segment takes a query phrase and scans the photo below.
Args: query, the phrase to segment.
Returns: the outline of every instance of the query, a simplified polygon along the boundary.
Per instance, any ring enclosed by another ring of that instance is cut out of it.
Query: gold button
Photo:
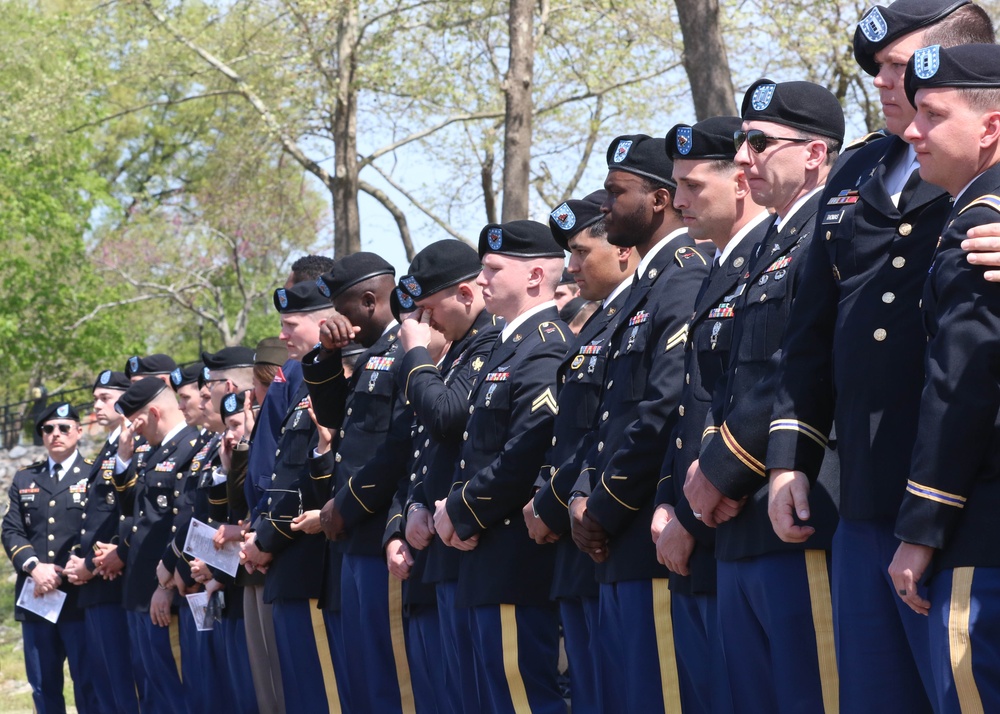
[[[882,328],[878,328],[873,334],[874,339],[880,342],[885,340],[887,336],[886,330]]]
[[[180,496],[180,492],[175,490],[174,492],[174,496],[175,498]],[[272,479],[277,475],[273,474],[272,474]]]
[[[609,380],[608,384],[607,385],[607,389],[611,389],[613,387],[614,381],[615,380]]]
[[[82,529],[81,531],[81,535],[85,535],[86,533],[86,529]]]
[[[603,441],[598,443],[598,452],[602,452],[604,447],[604,443]]]
[[[414,481],[415,481],[416,475],[417,474],[411,474],[410,478],[411,482]]]
[[[831,240],[832,236],[832,232],[831,231],[827,231],[826,234],[826,239],[827,241]]]
[[[176,526],[172,526],[171,528],[171,532],[176,532]]]
[[[688,372],[685,376],[685,382],[686,384],[690,384],[690,375]]]
[[[430,446],[430,440],[428,439],[426,440],[425,441],[425,448]]]
[[[551,443],[553,447],[556,446],[557,442],[557,437],[554,436],[552,439]]]
[[[49,534],[48,536],[48,540],[50,541],[54,541],[55,537],[54,534]]]
[[[675,442],[678,449],[680,449],[683,447],[683,443],[682,438],[678,437]]]
[[[905,258],[901,256],[896,256],[898,257],[893,258],[892,263],[893,267],[898,268],[902,268],[905,266],[906,262]]]
[[[81,516],[82,519],[86,519],[87,515],[86,513],[83,513]]]
[[[552,465],[549,469],[550,478],[551,477],[555,476],[556,472],[556,468]]]
[[[912,231],[912,226],[908,223],[902,223],[898,229],[899,234],[904,237],[910,235]]]
[[[428,469],[428,468],[426,465],[422,467],[422,469],[421,473],[425,475],[427,473]]]
[[[346,413],[349,417],[352,413],[353,411],[353,408],[348,408],[346,412]]]
[[[504,525],[510,525],[510,519],[504,519]]]
[[[891,292],[887,292],[882,295],[882,301],[887,304],[892,303],[895,299],[895,294]]]
[[[470,405],[469,409],[469,413],[470,415],[473,414],[474,410],[474,406],[472,405]]]
[[[339,452],[335,454],[335,461],[336,463],[340,463],[342,459],[341,455]]]
[[[766,293],[762,293],[759,299],[760,302],[764,302],[766,299],[767,295]]]
[[[132,532],[134,533],[138,531],[137,525],[132,527]]]
[[[609,417],[609,412],[607,411],[605,411],[602,416],[602,420],[606,421]]]
[[[345,430],[341,429],[339,432],[339,436],[342,440],[343,439],[345,434]]]
[[[468,440],[469,435],[468,431],[465,431],[463,434],[463,440]]]
[[[423,425],[419,425],[417,431],[418,433],[422,433],[424,429]]]
[[[618,351],[617,349],[613,356],[613,358],[617,359],[619,357],[620,353],[619,349]]]
[[[57,504],[56,503],[54,500],[50,500],[48,505],[50,506],[48,507],[53,507]]]
[[[50,558],[55,557],[55,555],[54,551],[50,551],[52,550],[48,551],[48,555]]]
[[[178,508],[173,508],[172,510],[174,515],[177,515],[179,511],[178,512]]]
[[[414,453],[414,458],[418,458],[420,454],[420,452],[419,450],[415,450]]]
[[[53,522],[54,524],[55,520],[53,517],[49,517],[51,518],[48,518],[48,523],[52,524]]]
[[[463,458],[460,462],[460,468],[464,469],[466,466],[466,462]]]

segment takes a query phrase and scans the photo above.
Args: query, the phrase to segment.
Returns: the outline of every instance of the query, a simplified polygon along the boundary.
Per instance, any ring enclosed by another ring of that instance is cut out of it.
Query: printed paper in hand
[[[218,529],[192,518],[183,549],[185,553],[233,576],[237,573],[239,566],[240,543],[236,541],[226,543],[222,549],[216,549],[212,539]]]
[[[34,579],[28,576],[15,604],[51,622],[56,623],[67,596],[65,592],[57,589],[39,597],[34,596],[35,584]]]
[[[207,608],[209,601],[209,595],[205,592],[186,594],[187,602],[191,610],[197,631],[209,631],[213,629],[214,625],[214,621],[206,617]]]

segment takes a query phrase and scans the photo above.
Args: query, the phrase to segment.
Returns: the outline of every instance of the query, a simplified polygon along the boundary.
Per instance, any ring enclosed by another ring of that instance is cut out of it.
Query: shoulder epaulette
[[[703,265],[707,265],[707,262],[701,254],[691,246],[684,246],[675,250],[674,258],[675,262],[681,267],[685,266],[686,262],[694,260],[696,257]]]
[[[88,465],[93,465],[95,461],[93,458],[89,457],[84,457],[84,462]]]
[[[544,322],[539,325],[538,331],[544,343],[550,337],[555,334],[558,334],[562,341],[566,342],[565,336],[559,325],[553,322]]]
[[[994,195],[985,195],[975,199],[959,211],[959,215],[976,206],[986,206],[1000,213],[1000,196]]]
[[[845,141],[844,150],[850,150],[855,149],[877,140],[884,138],[888,135],[884,129],[881,129],[877,131],[871,132],[859,138],[846,142]]]

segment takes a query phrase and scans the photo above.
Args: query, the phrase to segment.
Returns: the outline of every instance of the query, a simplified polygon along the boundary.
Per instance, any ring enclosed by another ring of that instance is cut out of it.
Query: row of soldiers
[[[39,596],[59,587],[74,597],[54,625],[23,614],[26,657],[39,711],[61,711],[53,666],[68,654],[80,711],[566,712],[556,670],[562,629],[573,712],[959,712],[1000,710],[996,549],[990,546],[998,467],[996,432],[1000,401],[1000,294],[982,265],[1000,265],[1000,54],[987,13],[965,0],[899,0],[867,11],[855,31],[854,55],[879,88],[887,129],[844,148],[844,116],[835,95],[815,83],[757,80],[744,95],[740,115],[673,126],[664,139],[629,133],[610,142],[604,189],[555,207],[546,225],[528,220],[486,225],[475,250],[458,241],[435,242],[417,254],[398,282],[392,266],[375,253],[304,262],[273,296],[287,358],[267,387],[255,372],[268,345],[204,353],[202,366],[186,373],[161,354],[129,360],[125,373],[103,372],[93,389],[97,418],[114,429],[92,469],[74,460],[78,417],[69,405],[54,405],[38,421],[50,459],[15,476],[2,539],[23,583],[29,575]],[[213,526],[218,548],[238,542],[243,569],[234,578],[183,552],[194,518]],[[600,307],[575,335],[559,317],[554,300],[567,254],[581,296]],[[199,632],[180,594],[209,591],[221,614],[212,632]],[[80,616],[96,656],[83,653]]]

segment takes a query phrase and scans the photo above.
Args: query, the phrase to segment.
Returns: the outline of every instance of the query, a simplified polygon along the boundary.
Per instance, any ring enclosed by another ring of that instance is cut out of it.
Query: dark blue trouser
[[[415,606],[405,619],[406,625],[406,643],[416,714],[452,714],[448,697],[446,692],[445,669],[442,665],[443,659],[440,624],[436,605]]]
[[[558,625],[555,605],[539,606],[519,606],[502,604],[472,607],[473,641],[477,657],[476,662],[481,671],[480,681],[485,681],[488,690],[485,694],[492,714],[511,714],[528,711],[534,714],[565,714],[566,706],[557,684],[558,648]]]
[[[188,704],[190,714],[214,714],[227,706],[226,698],[228,691],[226,684],[225,662],[217,660],[215,642],[217,635],[216,630],[198,631],[189,607],[185,604],[180,609],[179,618],[181,645],[182,680],[189,700]]]
[[[91,676],[92,664],[85,651],[86,643],[85,626],[82,619],[68,620],[54,623],[46,621],[22,621],[23,645],[27,679],[32,688],[32,697],[37,714],[61,714],[65,712],[63,665],[68,658],[73,683],[77,709],[82,714],[96,714],[100,711]]]
[[[322,652],[318,649],[317,630],[325,635],[321,611],[316,608],[317,600],[274,600],[272,611],[276,642],[281,669],[283,693],[287,712],[308,712],[318,714],[328,714],[339,710],[339,702],[335,689],[335,682],[327,683],[327,678],[333,679],[332,670],[328,673],[321,662]]]
[[[677,657],[681,697],[685,714],[731,714],[733,710],[732,691],[728,680],[726,664],[719,631],[717,600],[716,595],[687,595],[672,593],[671,606],[675,651],[684,655]]]
[[[170,714],[187,711],[187,695],[180,676],[177,660],[180,644],[178,616],[173,613],[169,627],[159,627],[153,624],[147,612],[127,611],[127,617],[132,650],[139,655],[146,685],[141,692],[142,696],[140,704],[143,714]]]
[[[604,699],[601,664],[601,642],[598,628],[600,610],[598,598],[562,598],[558,600],[569,667],[570,683],[570,695],[574,714],[596,714],[614,710],[613,698]]]
[[[893,711],[921,714],[931,712],[934,688],[928,641],[929,631],[927,619],[911,610],[896,594],[887,570],[899,543],[893,534],[893,522],[855,521],[841,519],[833,539],[832,560],[833,605],[840,686],[840,711],[855,714],[882,714]]]
[[[220,676],[226,680],[226,702],[222,708],[245,714],[257,714],[258,710],[255,691],[249,662],[245,628],[245,622],[243,618],[228,617],[215,624],[213,635],[214,656],[217,666],[221,668]]]
[[[445,711],[450,711],[454,714],[463,714],[467,712],[488,711],[480,701],[470,620],[470,611],[466,608],[455,608],[455,600],[457,585],[455,581],[437,583],[435,587],[438,606],[438,618],[441,631],[441,638],[444,667],[445,685],[448,698],[448,708],[442,707]]]
[[[351,705],[350,693],[346,667],[347,652],[344,638],[341,611],[322,610],[322,616],[324,624],[325,643],[330,655],[329,664],[324,663],[324,675],[329,682],[330,678],[326,673],[331,668],[333,673],[332,680],[338,694],[341,710],[346,713],[355,712]],[[322,649],[323,643],[318,643],[318,647]],[[317,640],[321,637],[317,632]]]
[[[944,571],[935,575],[930,585],[929,646],[938,694],[938,714],[962,714],[968,712],[1000,712],[1000,607],[1000,568],[963,567]]]
[[[718,561],[718,603],[720,630],[733,697],[734,711],[743,714],[838,714],[839,691],[834,640],[828,558],[826,552],[814,550],[778,552],[733,562]]]
[[[91,671],[94,687],[101,711],[110,714],[138,714],[137,679],[134,674],[126,613],[120,604],[99,604],[83,609],[88,649],[92,648]]]

